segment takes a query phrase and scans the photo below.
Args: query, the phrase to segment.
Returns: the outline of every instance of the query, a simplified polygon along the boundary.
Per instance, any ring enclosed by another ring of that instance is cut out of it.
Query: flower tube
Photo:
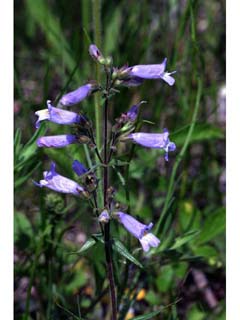
[[[136,79],[140,78],[141,79],[161,79],[168,83],[171,87],[175,82],[175,80],[171,75],[175,73],[177,71],[169,72],[165,72],[167,60],[167,58],[165,58],[161,64],[143,65],[136,65],[128,68],[128,75]]]
[[[136,143],[141,145],[145,147],[152,148],[161,149],[165,150],[165,160],[168,161],[168,153],[169,151],[173,151],[177,148],[176,147],[175,143],[171,142],[169,139],[169,133],[167,129],[166,130],[165,128],[163,133],[148,133],[138,132],[129,134],[127,137],[128,138]]]
[[[47,103],[48,109],[46,109],[40,110],[34,113],[38,116],[38,120],[36,122],[36,128],[39,128],[40,124],[40,122],[44,120],[48,120],[54,123],[61,124],[72,124],[77,123],[82,124],[80,123],[85,123],[86,121],[85,117],[77,114],[77,113],[65,110],[58,108],[52,106],[50,100],[48,100]]]
[[[53,161],[51,164],[50,171],[46,171],[43,173],[44,179],[39,182],[40,183],[34,182],[34,184],[40,187],[46,187],[57,192],[62,193],[71,194],[79,196],[84,190],[79,184],[72,180],[60,175],[55,171],[56,165]]]
[[[65,135],[45,136],[43,136],[37,139],[37,143],[38,147],[50,147],[61,148],[66,146],[77,142],[77,137],[74,135],[67,134]]]
[[[143,224],[131,216],[123,212],[116,212],[115,214],[119,220],[128,231],[135,237],[139,240],[141,244],[144,251],[147,252],[150,248],[151,247],[157,247],[160,243],[160,241],[154,234],[147,232],[152,229],[153,225],[153,222],[148,225]]]

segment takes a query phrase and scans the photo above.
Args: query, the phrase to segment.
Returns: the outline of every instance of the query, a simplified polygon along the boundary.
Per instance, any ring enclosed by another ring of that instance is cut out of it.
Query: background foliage
[[[218,0],[206,1],[121,0],[117,1],[102,1],[102,52],[113,56],[115,65],[153,63],[159,63],[168,56],[168,71],[177,70],[175,87],[171,88],[161,81],[147,81],[140,87],[131,89],[123,88],[111,107],[111,118],[116,118],[134,103],[144,99],[149,102],[142,107],[142,117],[151,123],[145,123],[142,129],[149,132],[160,131],[165,127],[171,132],[171,140],[177,144],[177,151],[170,155],[170,160],[167,164],[158,151],[136,147],[127,175],[123,167],[117,167],[112,176],[112,182],[117,191],[117,199],[126,204],[126,184],[129,195],[129,211],[141,220],[158,223],[161,218],[159,234],[162,244],[149,258],[138,252],[136,240],[128,238],[126,232],[116,227],[115,234],[119,235],[132,254],[116,251],[116,279],[120,287],[119,294],[122,298],[122,320],[161,310],[159,314],[151,313],[148,319],[186,319],[191,320],[214,319],[225,320],[225,139],[225,2]],[[92,217],[88,204],[72,197],[62,196],[36,188],[31,179],[39,180],[49,164],[49,158],[54,159],[61,174],[76,179],[71,169],[71,161],[76,158],[87,165],[84,149],[73,145],[63,150],[49,149],[37,149],[35,140],[51,126],[51,133],[61,133],[61,127],[53,124],[43,125],[37,132],[34,126],[35,118],[34,112],[45,107],[47,98],[56,103],[65,91],[74,89],[95,76],[95,66],[88,55],[88,44],[93,41],[93,8],[95,1],[33,0],[15,0],[15,99],[14,103],[15,125],[15,307],[16,319],[101,319],[109,302],[107,299],[103,248],[100,242],[93,239],[95,245],[74,255],[98,228],[96,222]],[[202,90],[195,128],[186,151],[178,166],[169,203],[166,208],[166,195],[176,159],[185,141],[192,119],[197,93],[197,78],[201,78]],[[93,98],[89,98],[80,105],[90,118],[94,117]],[[126,257],[135,257],[145,266],[143,270],[131,262],[123,265]],[[128,149],[123,145],[118,159],[125,161],[129,158]],[[165,204],[165,214],[161,216]]]

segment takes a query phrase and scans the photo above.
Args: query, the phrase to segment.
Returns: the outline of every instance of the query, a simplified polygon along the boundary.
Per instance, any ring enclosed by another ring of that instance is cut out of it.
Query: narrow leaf
[[[193,230],[191,231],[186,233],[182,236],[175,239],[175,243],[174,244],[170,249],[176,249],[192,240],[194,238],[201,232],[197,230]]]
[[[80,254],[87,251],[88,250],[96,244],[98,242],[95,239],[91,238],[89,239],[85,242],[85,243],[81,248],[81,249],[75,252],[71,252],[71,254]]]
[[[127,249],[120,241],[115,239],[113,243],[113,250],[117,251],[118,253],[126,258],[133,263],[141,268],[143,268],[143,265],[133,256],[130,253]]]

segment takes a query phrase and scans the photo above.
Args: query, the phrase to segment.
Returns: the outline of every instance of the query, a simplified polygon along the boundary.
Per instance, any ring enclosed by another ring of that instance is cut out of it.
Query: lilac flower
[[[47,136],[45,136],[38,138],[37,143],[38,147],[52,147],[59,148],[64,147],[70,144],[78,142],[77,141],[77,137],[74,135],[67,134],[65,135]]]
[[[167,58],[165,58],[161,64],[143,65],[138,65],[131,67],[129,67],[128,71],[130,76],[135,77],[142,79],[162,79],[168,83],[171,87],[175,82],[175,79],[170,75],[173,74],[177,71],[170,72],[172,73],[165,72],[167,60]]]
[[[37,121],[36,122],[36,128],[39,128],[40,124],[40,122],[44,120],[48,120],[54,123],[63,124],[83,123],[86,122],[86,118],[74,112],[69,111],[60,109],[52,106],[50,100],[48,100],[47,103],[48,109],[38,110],[40,111],[35,112],[35,114],[39,117]]]
[[[169,134],[168,130],[166,129],[165,128],[163,133],[146,133],[140,132],[129,134],[127,138],[131,139],[132,140],[136,143],[141,145],[145,147],[152,148],[162,149],[165,150],[165,160],[168,161],[168,153],[169,151],[173,151],[176,149],[176,145],[168,139]]]
[[[71,92],[66,94],[61,98],[60,103],[64,105],[65,106],[69,106],[74,105],[78,103],[83,100],[90,95],[93,89],[94,85],[90,83],[87,83],[87,84],[80,87],[74,91]]]
[[[83,164],[81,164],[78,160],[74,160],[72,166],[72,167],[74,171],[78,176],[82,176],[84,174],[88,171]]]
[[[137,220],[131,216],[125,213],[121,212],[117,212],[116,215],[125,228],[135,237],[139,240],[142,246],[144,251],[147,252],[150,248],[151,247],[156,247],[159,245],[160,241],[158,238],[151,233],[148,233],[149,229],[150,231],[153,226],[153,223],[150,223],[147,227],[147,225],[141,223]]]
[[[53,161],[51,164],[50,171],[46,171],[43,173],[44,179],[39,182],[40,183],[34,182],[34,184],[40,187],[46,187],[53,190],[57,192],[64,193],[73,194],[78,196],[85,190],[79,184],[72,180],[58,174],[55,170],[56,165]]]
[[[92,44],[89,47],[89,53],[93,59],[101,63],[104,58],[101,52],[97,47],[96,45]]]
[[[103,223],[107,223],[110,219],[110,218],[109,214],[107,210],[106,210],[102,211],[102,212],[99,216],[98,218],[99,222]]]

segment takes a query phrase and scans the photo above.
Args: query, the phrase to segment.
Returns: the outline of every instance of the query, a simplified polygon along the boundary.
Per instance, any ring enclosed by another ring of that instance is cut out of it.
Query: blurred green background
[[[123,167],[112,172],[112,184],[117,190],[116,198],[126,204],[126,182],[130,193],[129,212],[142,221],[156,223],[162,219],[158,235],[161,240],[161,247],[148,258],[136,250],[131,252],[147,267],[142,271],[133,263],[126,270],[122,257],[116,257],[117,282],[120,288],[122,313],[120,319],[129,319],[163,308],[160,313],[151,319],[225,320],[225,2],[218,0],[207,1],[173,0],[121,0],[117,1],[101,0],[101,27],[102,43],[100,49],[106,55],[112,55],[115,66],[161,63],[164,58],[168,58],[167,71],[177,70],[175,86],[170,87],[162,81],[146,81],[139,88],[122,88],[111,102],[111,118],[115,119],[133,104],[142,100],[148,101],[142,107],[142,118],[152,123],[144,123],[142,130],[148,132],[158,132],[167,127],[177,147],[176,152],[170,154],[168,164],[158,151],[136,147],[129,169],[128,180]],[[83,254],[68,254],[79,249],[93,232],[97,232],[97,225],[91,214],[88,204],[71,197],[55,194],[35,187],[31,181],[42,179],[42,171],[49,169],[49,158],[57,163],[58,172],[70,178],[76,179],[71,168],[72,159],[77,159],[86,164],[84,147],[73,145],[61,150],[36,148],[36,139],[39,135],[64,133],[70,129],[52,124],[44,124],[36,132],[34,111],[45,108],[47,98],[56,104],[63,93],[76,88],[87,81],[96,78],[95,64],[88,54],[88,45],[94,42],[94,11],[98,1],[82,0],[15,0],[15,45],[15,98],[14,102],[15,130],[15,218],[14,226],[15,246],[15,319],[108,319],[105,272],[102,247],[98,244]],[[189,145],[179,163],[174,180],[174,191],[167,207],[165,202],[174,164],[186,139],[192,119],[198,90],[198,79],[203,83],[196,123]],[[94,119],[94,99],[91,97],[81,103],[81,108],[90,118]],[[115,232],[128,247],[137,248],[137,241],[127,239],[126,232],[116,227]],[[128,160],[129,147],[120,146],[119,159]],[[165,205],[165,214],[161,219],[161,212]],[[79,107],[70,109],[77,111]]]

